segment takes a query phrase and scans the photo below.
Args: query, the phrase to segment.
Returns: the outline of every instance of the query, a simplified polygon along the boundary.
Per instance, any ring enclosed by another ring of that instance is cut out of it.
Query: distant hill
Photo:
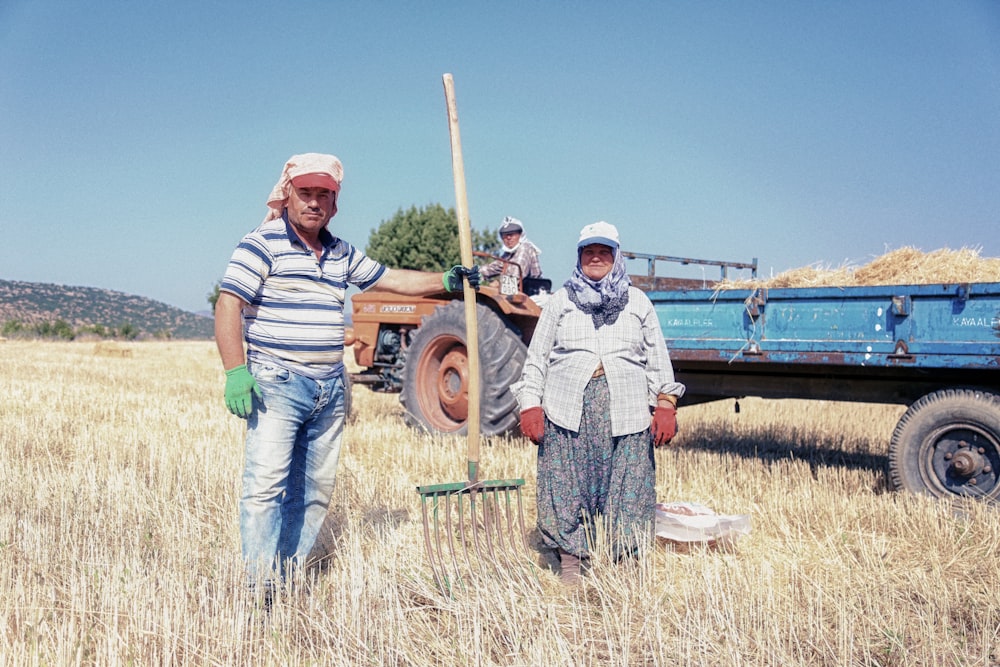
[[[101,326],[115,330],[126,324],[137,330],[140,338],[155,337],[181,339],[209,339],[213,337],[213,318],[189,312],[148,298],[104,289],[17,281],[0,280],[0,326],[12,321],[31,326],[62,320],[74,328]]]

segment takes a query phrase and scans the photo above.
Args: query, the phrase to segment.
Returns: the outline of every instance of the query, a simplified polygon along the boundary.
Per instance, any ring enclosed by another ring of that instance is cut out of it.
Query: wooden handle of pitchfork
[[[464,279],[463,295],[465,307],[466,339],[468,366],[468,406],[467,427],[468,475],[470,483],[476,483],[478,479],[480,424],[480,380],[477,318],[476,313],[476,295],[468,280]],[[452,74],[445,73],[443,79],[448,114],[456,204],[462,266],[473,267],[472,238],[469,217],[457,109]]]

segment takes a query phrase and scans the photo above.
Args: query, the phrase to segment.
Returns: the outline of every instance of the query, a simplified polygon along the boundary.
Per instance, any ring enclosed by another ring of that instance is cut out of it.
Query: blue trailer
[[[723,269],[749,269],[755,277],[757,264],[700,260],[624,252],[629,259],[646,260],[648,269],[645,275],[633,275],[633,282],[646,291],[656,309],[678,378],[688,387],[680,406],[747,396],[901,404],[909,407],[896,426],[889,444],[889,479],[895,488],[942,497],[971,496],[1000,501],[1000,282],[915,285],[722,289],[697,281],[658,277],[656,261],[715,265]]]

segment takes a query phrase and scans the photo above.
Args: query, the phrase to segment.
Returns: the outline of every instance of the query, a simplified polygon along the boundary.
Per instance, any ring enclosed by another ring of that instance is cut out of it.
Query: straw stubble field
[[[730,402],[682,408],[676,447],[658,451],[657,499],[698,501],[724,514],[750,513],[753,531],[730,549],[657,544],[638,562],[616,566],[599,552],[583,588],[567,591],[545,570],[528,586],[502,573],[477,580],[474,587],[445,598],[435,587],[425,558],[416,485],[463,479],[465,439],[419,435],[404,427],[397,399],[358,388],[319,565],[308,570],[308,581],[263,614],[242,584],[236,516],[243,425],[222,407],[222,372],[211,342],[155,342],[123,346],[8,341],[0,344],[0,600],[4,631],[0,640],[0,663],[7,665],[123,664],[202,665],[995,665],[1000,659],[1000,516],[982,503],[958,506],[890,492],[885,479],[886,442],[903,407],[745,399],[738,414]],[[485,441],[481,463],[488,478],[524,476],[526,518],[533,523],[534,449],[526,440]]]

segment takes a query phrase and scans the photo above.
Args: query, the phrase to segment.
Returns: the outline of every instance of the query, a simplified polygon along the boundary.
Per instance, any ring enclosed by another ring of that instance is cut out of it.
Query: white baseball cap
[[[612,225],[603,221],[599,221],[586,226],[581,230],[579,240],[577,245],[578,249],[582,248],[588,245],[597,244],[605,245],[617,250],[619,246],[619,237],[618,230]]]

